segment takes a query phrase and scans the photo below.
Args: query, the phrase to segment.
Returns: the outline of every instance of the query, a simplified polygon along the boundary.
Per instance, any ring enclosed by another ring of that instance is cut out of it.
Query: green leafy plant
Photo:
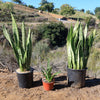
[[[21,37],[20,39],[20,34],[19,34],[16,22],[12,14],[11,13],[12,21],[12,27],[13,35],[12,39],[11,36],[7,31],[4,25],[3,27],[3,31],[4,35],[9,42],[11,46],[12,47],[14,52],[19,66],[21,71],[31,70],[30,69],[30,65],[32,50],[32,42],[31,35],[31,31],[29,28],[28,36],[25,31],[24,21],[22,24],[22,31],[21,29],[22,32]]]
[[[47,82],[51,82],[55,76],[59,74],[61,72],[57,72],[53,74],[52,73],[52,67],[50,66],[49,59],[48,61],[46,70],[43,66],[41,70],[41,71]]]
[[[87,24],[85,27],[84,32],[83,32],[81,24],[78,22],[77,22],[74,28],[71,26],[70,30],[67,37],[67,47],[68,63],[68,68],[75,69],[84,69],[86,68],[88,59],[90,52],[95,36],[96,30],[92,31],[94,32],[88,36],[87,35],[88,30],[87,29]]]
[[[57,23],[55,22],[51,22],[48,24],[43,24],[39,26],[38,27],[38,31],[37,29],[36,36],[38,34],[37,38],[38,36],[38,39],[49,39],[50,45],[51,47],[56,46],[62,46],[66,44],[67,30],[62,22]]]

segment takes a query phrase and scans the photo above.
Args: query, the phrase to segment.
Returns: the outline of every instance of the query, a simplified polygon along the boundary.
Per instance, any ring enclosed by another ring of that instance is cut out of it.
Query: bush
[[[37,32],[36,30],[38,37],[37,35],[37,40],[39,40],[43,38],[43,39],[48,38],[50,42],[50,46],[61,46],[65,44],[66,44],[67,30],[62,22],[57,23],[53,22],[52,22],[48,24],[43,24],[38,27]]]

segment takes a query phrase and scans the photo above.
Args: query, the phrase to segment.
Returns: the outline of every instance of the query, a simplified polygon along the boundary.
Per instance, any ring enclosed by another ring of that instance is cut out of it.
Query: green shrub
[[[43,24],[39,26],[38,27],[37,31],[36,31],[38,36],[37,37],[38,40],[43,38],[44,39],[48,38],[50,42],[50,46],[61,46],[65,44],[66,44],[67,30],[62,22],[57,23],[53,22],[48,23],[50,24]]]

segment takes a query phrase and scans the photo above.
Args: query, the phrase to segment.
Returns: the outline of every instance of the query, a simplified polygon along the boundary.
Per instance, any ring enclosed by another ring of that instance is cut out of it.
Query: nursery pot
[[[71,69],[67,68],[68,84],[70,86],[76,88],[80,88],[85,86],[85,79],[86,73],[86,69],[78,70]]]
[[[44,80],[42,80],[43,85],[44,89],[44,90],[48,91],[53,89],[54,87],[54,80],[51,82],[47,82]]]
[[[20,72],[20,69],[17,69],[16,71],[19,85],[20,88],[31,88],[33,83],[33,69],[31,67],[30,71],[22,72]]]

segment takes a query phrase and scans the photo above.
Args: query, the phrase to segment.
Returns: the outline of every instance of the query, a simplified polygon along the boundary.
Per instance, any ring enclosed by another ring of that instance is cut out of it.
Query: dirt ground
[[[16,73],[9,73],[8,71],[0,69],[0,100],[100,100],[100,79],[96,79],[88,78],[86,80],[86,86],[84,88],[78,89],[73,88],[69,87],[68,87],[66,78],[66,74],[62,74],[56,77],[55,79],[55,83],[54,90],[50,91],[45,91],[43,88],[41,80],[41,76],[40,73],[36,72],[35,71],[33,75],[34,79],[33,87],[29,89],[23,89],[18,87],[17,76],[16,78]]]

